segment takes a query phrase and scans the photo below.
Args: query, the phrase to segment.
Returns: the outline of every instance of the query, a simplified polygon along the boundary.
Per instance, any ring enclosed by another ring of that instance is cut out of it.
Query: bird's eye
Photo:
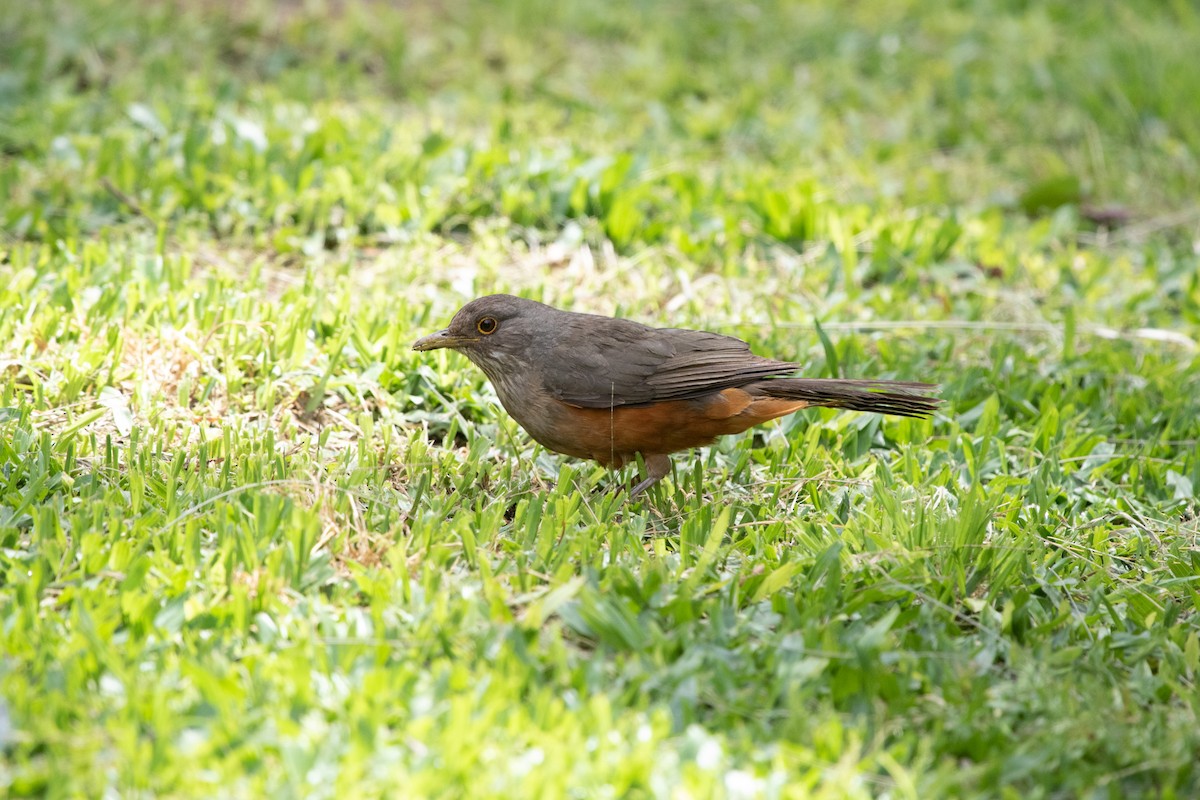
[[[498,323],[496,319],[490,316],[479,319],[476,326],[479,333],[485,335],[489,335],[495,332],[498,327]]]

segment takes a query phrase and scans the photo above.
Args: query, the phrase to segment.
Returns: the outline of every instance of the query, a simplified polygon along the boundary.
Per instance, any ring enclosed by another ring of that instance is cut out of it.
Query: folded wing
[[[546,373],[543,377],[547,389],[560,401],[582,408],[604,408],[692,398],[766,378],[794,373],[799,365],[756,356],[751,352],[748,344],[736,338],[708,332],[679,329],[654,329],[626,320],[607,320],[612,323],[601,328],[589,327],[585,336],[563,336],[564,341],[586,341],[584,345],[571,353],[556,351],[548,363],[571,366]]]

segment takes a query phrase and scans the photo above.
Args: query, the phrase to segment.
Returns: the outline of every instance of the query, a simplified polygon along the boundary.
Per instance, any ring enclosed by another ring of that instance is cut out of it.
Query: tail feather
[[[934,391],[938,388],[936,384],[900,381],[832,379],[780,378],[756,382],[753,387],[760,393],[775,398],[806,401],[814,406],[837,408],[909,417],[929,417],[941,403],[939,399],[921,394]]]

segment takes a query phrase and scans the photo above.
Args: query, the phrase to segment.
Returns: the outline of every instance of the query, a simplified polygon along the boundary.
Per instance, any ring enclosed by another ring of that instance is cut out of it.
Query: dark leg
[[[655,484],[670,473],[671,463],[669,456],[664,454],[646,455],[642,454],[647,473],[646,478],[636,485],[630,493],[629,498],[631,499]]]

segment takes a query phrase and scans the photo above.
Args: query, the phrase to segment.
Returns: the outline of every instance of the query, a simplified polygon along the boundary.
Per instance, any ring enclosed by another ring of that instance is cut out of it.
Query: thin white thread
[[[610,382],[610,463],[615,465],[615,382]]]

